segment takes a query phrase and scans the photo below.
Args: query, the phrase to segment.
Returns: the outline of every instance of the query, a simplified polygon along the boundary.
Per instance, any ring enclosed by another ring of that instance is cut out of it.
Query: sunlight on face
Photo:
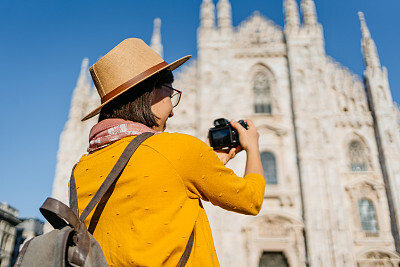
[[[173,116],[174,114],[170,96],[171,96],[173,92],[174,91],[169,88],[164,86],[161,86],[161,88],[156,88],[152,93],[152,99],[151,110],[155,116],[157,116],[156,120],[159,125],[158,127],[154,125],[153,129],[157,131],[164,131],[166,128],[166,122],[168,118]],[[169,82],[168,86],[172,86]]]

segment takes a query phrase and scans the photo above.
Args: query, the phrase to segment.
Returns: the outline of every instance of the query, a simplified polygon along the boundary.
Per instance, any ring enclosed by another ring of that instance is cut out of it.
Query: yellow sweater
[[[249,174],[242,178],[235,175],[233,171],[225,167],[210,147],[198,139],[189,135],[162,133],[149,138],[135,152],[119,179],[101,215],[94,232],[94,236],[101,246],[110,266],[176,266],[185,248],[194,226],[195,236],[194,245],[187,266],[219,266],[208,219],[199,199],[208,201],[224,209],[244,214],[255,215],[260,211],[263,200],[265,181],[260,174]],[[79,213],[81,213],[100,186],[128,144],[135,137],[126,137],[111,145],[92,154],[82,156],[74,172],[77,186]],[[89,227],[94,211],[85,219],[85,224]]]

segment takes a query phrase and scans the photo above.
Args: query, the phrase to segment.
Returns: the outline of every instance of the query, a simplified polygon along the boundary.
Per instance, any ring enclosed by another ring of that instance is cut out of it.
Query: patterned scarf
[[[93,126],[90,132],[89,139],[89,146],[87,150],[89,154],[107,146],[125,137],[130,136],[135,136],[145,132],[151,132],[156,134],[161,133],[154,130],[150,128],[143,124],[126,120],[120,119],[106,119]]]

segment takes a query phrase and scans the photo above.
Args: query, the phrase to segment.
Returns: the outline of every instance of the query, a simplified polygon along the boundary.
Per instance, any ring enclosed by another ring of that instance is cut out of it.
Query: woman
[[[259,213],[263,199],[265,182],[258,147],[258,133],[252,122],[248,120],[248,131],[236,122],[232,122],[233,127],[237,129],[242,148],[234,148],[229,151],[216,153],[208,145],[196,138],[188,135],[164,133],[167,120],[174,115],[172,108],[178,104],[181,92],[172,87],[173,77],[171,72],[191,57],[187,56],[172,63],[168,64],[140,39],[127,39],[118,45],[90,68],[91,75],[102,100],[102,104],[82,120],[86,120],[100,112],[99,123],[92,128],[90,135],[89,154],[82,156],[74,171],[77,186],[79,211],[83,210],[108,174],[129,142],[139,134],[145,132],[152,132],[156,134],[143,142],[133,155],[117,182],[98,220],[93,219],[93,213],[88,216],[85,223],[101,246],[110,266],[176,266],[181,258],[193,230],[194,243],[187,266],[219,266],[207,217],[200,200],[208,201],[224,209],[244,214],[255,215]],[[247,151],[246,169],[244,178],[236,176],[233,171],[224,166],[240,149]]]

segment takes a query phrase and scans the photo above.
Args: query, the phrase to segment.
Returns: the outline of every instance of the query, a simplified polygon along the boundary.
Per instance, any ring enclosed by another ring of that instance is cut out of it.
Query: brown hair
[[[166,69],[141,82],[108,103],[100,110],[99,122],[105,119],[114,118],[118,118],[141,123],[149,127],[159,126],[156,121],[157,117],[151,112],[151,106],[152,92],[155,90],[160,89],[162,84],[171,83],[175,80],[170,69]]]

